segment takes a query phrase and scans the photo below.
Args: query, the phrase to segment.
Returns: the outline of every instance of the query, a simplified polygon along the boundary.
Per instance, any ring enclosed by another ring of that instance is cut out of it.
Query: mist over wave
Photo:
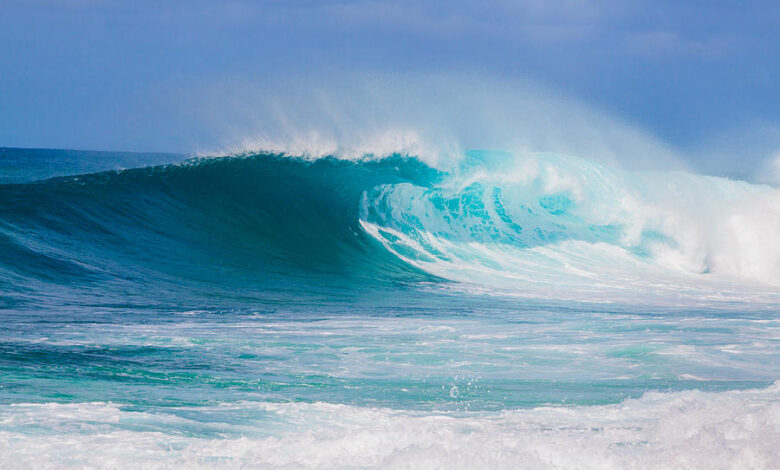
[[[261,82],[233,79],[215,82],[180,94],[181,107],[202,120],[204,134],[221,143],[225,156],[243,152],[271,151],[313,157],[334,156],[357,159],[369,154],[379,157],[396,154],[413,155],[437,169],[452,170],[470,149],[499,149],[519,153],[544,152],[571,155],[630,169],[685,169],[688,165],[678,151],[657,137],[610,112],[592,107],[574,98],[527,79],[501,79],[491,75],[460,71],[433,73],[400,72],[393,74],[369,74],[357,71],[333,70],[314,77],[285,76],[265,79]],[[215,154],[213,144],[201,144],[205,155]]]

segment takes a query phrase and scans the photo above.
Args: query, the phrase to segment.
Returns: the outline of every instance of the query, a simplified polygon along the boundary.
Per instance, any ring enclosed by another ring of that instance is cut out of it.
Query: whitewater
[[[264,149],[193,158],[177,155],[0,148],[0,466],[7,468],[521,468],[533,469],[775,468],[780,458],[780,368],[780,188],[675,169],[628,168],[567,154],[496,150],[457,151],[457,158],[430,158],[410,151],[344,152],[327,144],[320,153],[263,144]]]

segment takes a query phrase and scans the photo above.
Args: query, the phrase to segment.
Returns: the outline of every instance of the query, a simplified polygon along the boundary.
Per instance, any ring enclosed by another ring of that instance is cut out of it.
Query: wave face
[[[148,285],[147,293],[176,291],[184,283],[186,288],[222,289],[248,294],[268,291],[269,286],[314,279],[340,283],[347,279],[375,282],[422,280],[429,277],[398,259],[360,229],[358,218],[360,195],[378,184],[427,180],[434,171],[415,162],[392,159],[361,164],[331,159],[310,162],[273,155],[190,160],[180,164],[51,179],[34,183],[0,185],[0,241],[6,254],[0,266],[1,280],[13,290],[23,291],[50,284],[86,288],[97,283],[124,296],[135,285]]]
[[[638,295],[657,302],[744,300],[774,302],[780,281],[780,192],[775,188],[692,174],[624,172],[576,158],[549,155],[520,157],[507,152],[470,152],[446,172],[405,156],[347,161],[331,157],[313,161],[270,153],[190,160],[177,164],[58,178],[21,184],[0,184],[0,242],[6,255],[0,262],[0,281],[15,293],[28,292],[48,286],[84,287],[98,283],[115,287],[123,295],[137,283],[151,284],[165,293],[185,287],[260,295],[269,285],[282,286],[291,278],[314,285],[435,281],[456,281],[456,287],[532,297],[603,301],[626,300]]]

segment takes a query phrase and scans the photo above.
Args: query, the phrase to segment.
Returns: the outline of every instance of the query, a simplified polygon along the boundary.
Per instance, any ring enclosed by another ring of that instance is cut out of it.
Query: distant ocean
[[[443,165],[404,155],[351,159],[250,152],[216,157],[0,148],[0,468],[296,468],[773,469],[780,464],[780,188],[680,172],[628,172],[571,156],[471,150]]]

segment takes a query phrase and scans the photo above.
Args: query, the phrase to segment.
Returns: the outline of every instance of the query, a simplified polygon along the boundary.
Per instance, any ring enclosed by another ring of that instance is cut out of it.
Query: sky
[[[483,0],[475,3],[460,0],[220,1],[0,0],[0,146],[71,148],[108,150],[199,152],[242,146],[242,142],[270,140],[283,122],[288,123],[277,139],[291,138],[290,126],[315,132],[320,125],[336,139],[349,139],[352,134],[370,135],[358,123],[413,129],[420,125],[451,127],[450,134],[470,134],[463,145],[504,145],[494,129],[502,125],[530,150],[596,153],[615,136],[614,152],[627,152],[626,130],[679,157],[696,169],[708,173],[758,179],[780,161],[780,1]],[[472,127],[463,118],[451,125],[454,114],[481,116]],[[587,145],[588,135],[597,135],[602,147]],[[331,122],[336,115],[342,124],[336,132]]]

